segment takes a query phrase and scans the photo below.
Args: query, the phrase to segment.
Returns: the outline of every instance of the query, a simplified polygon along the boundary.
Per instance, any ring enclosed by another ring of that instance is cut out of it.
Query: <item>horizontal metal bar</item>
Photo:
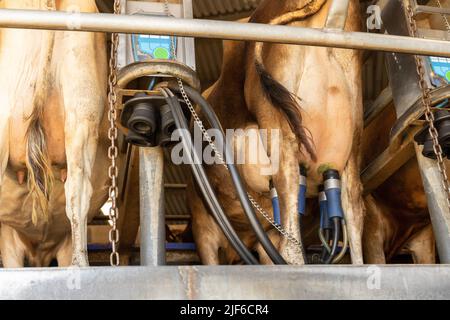
[[[438,7],[421,5],[417,5],[414,10],[416,14],[418,13],[422,13],[441,14],[450,15],[450,8]]]
[[[0,299],[170,299],[250,299],[255,300],[278,299],[433,299],[450,299],[450,265],[417,266],[411,265],[391,265],[389,266],[205,266],[173,267],[95,267],[79,269],[21,269],[17,270],[7,269],[0,270]]]
[[[129,15],[123,15],[115,16],[111,14],[91,13],[72,13],[49,11],[0,9],[0,27],[39,29],[90,31],[166,35],[175,35],[182,36],[257,41],[304,45],[346,48],[376,50],[437,56],[450,57],[450,42],[444,41],[358,32],[346,32],[334,29],[319,29],[285,26],[271,26],[263,24],[191,19],[179,19],[166,17]]]

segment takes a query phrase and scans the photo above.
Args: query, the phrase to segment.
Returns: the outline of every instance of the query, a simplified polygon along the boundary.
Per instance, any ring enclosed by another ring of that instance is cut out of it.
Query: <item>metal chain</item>
[[[117,99],[117,56],[119,40],[119,33],[112,33],[111,38],[111,54],[109,64],[109,72],[108,85],[109,89],[108,98],[109,110],[108,115],[108,119],[110,123],[110,127],[108,133],[108,137],[111,143],[108,152],[108,156],[111,162],[108,171],[109,178],[111,179],[111,184],[109,188],[109,197],[111,202],[111,206],[109,210],[109,218],[112,224],[111,228],[109,231],[109,242],[111,243],[110,266],[118,266],[120,262],[120,259],[118,251],[119,233],[117,226],[117,222],[119,215],[117,200],[119,191],[118,188],[118,169],[117,165],[118,149],[117,145],[118,129],[116,124],[117,116],[117,111],[116,107]],[[121,0],[114,0],[114,14],[120,14],[121,10]]]
[[[441,14],[441,18],[442,17],[447,29],[447,32],[450,32],[450,24],[449,22],[446,14]],[[443,8],[441,3],[440,0],[436,0],[439,7],[439,8]]]
[[[435,117],[432,108],[432,104],[430,90],[425,79],[426,74],[423,59],[417,55],[414,55],[417,72],[419,76],[419,85],[422,92],[422,101],[425,117],[429,127],[429,134],[431,135],[433,144],[433,149],[437,159],[438,168],[440,173],[442,186],[446,193],[448,206],[450,209],[450,186],[446,170],[442,148],[438,139],[438,132],[434,124]],[[412,7],[408,5],[406,9],[411,33],[413,37],[418,37],[418,31],[417,24],[414,18],[414,13]]]
[[[258,203],[252,196],[251,194],[247,193],[249,199],[253,206],[278,232],[286,238],[293,244],[295,245],[299,252],[303,254],[303,245],[299,239],[298,239],[291,233],[275,222],[270,216]]]
[[[215,156],[220,162],[228,172],[228,167],[224,158],[220,151],[218,150],[203,124],[195,109],[185,91],[183,83],[181,79],[177,78],[178,85],[182,96],[193,118],[194,122],[202,132],[203,136],[209,144],[214,153]],[[258,203],[252,196],[250,193],[247,193],[249,199],[253,206],[275,229],[289,241],[295,245],[299,252],[303,254],[303,246],[300,240],[299,240],[291,233],[276,223],[270,216]],[[176,59],[176,49],[175,44],[174,37],[171,37],[171,50],[173,59]],[[164,11],[167,16],[171,16],[168,0],[165,0],[164,5]]]

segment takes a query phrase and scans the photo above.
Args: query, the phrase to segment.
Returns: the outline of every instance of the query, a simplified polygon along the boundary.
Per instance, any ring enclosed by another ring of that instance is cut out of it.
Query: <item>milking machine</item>
[[[341,184],[339,172],[335,170],[329,169],[323,173],[323,178],[324,182],[321,202],[322,206],[326,200],[326,208],[323,208],[323,223],[324,231],[329,230],[329,234],[333,234],[331,246],[327,258],[322,261],[327,264],[336,263],[341,260],[347,248],[346,226],[345,223],[344,212],[342,208],[341,195]],[[341,230],[343,235],[343,245],[338,256],[336,256],[341,235]],[[327,235],[325,233],[325,241]]]
[[[399,134],[409,125],[423,115],[422,92],[420,82],[429,92],[429,99],[435,115],[434,123],[439,136],[439,143],[443,150],[443,155],[448,157],[450,152],[450,112],[448,111],[450,94],[450,58],[420,56],[424,69],[425,79],[420,79],[416,69],[416,64],[413,56],[406,54],[386,54],[387,66],[398,120],[392,129],[391,136],[394,137]],[[410,23],[404,7],[406,3],[412,7],[416,20],[430,13],[435,12],[437,8],[428,6],[428,1],[406,0],[404,1],[391,1],[387,3],[382,12],[383,25],[387,33],[395,35],[411,36]],[[415,136],[415,140],[419,145],[423,145],[422,153],[426,158],[437,159],[433,147],[432,137],[429,132],[429,124],[425,123]],[[426,38],[449,40],[449,36],[447,31],[435,29],[426,29],[418,27],[418,36]]]
[[[327,199],[326,194],[324,190],[324,186],[320,184],[319,189],[319,194],[318,198],[319,202],[320,222],[318,235],[320,240],[322,244],[322,248],[321,261],[325,261],[327,254],[331,254],[331,249],[329,245],[330,238],[330,234],[332,231],[333,227],[328,215],[327,206]]]
[[[277,191],[273,184],[272,179],[270,182],[270,194],[272,202],[273,212],[273,219],[276,225],[281,225],[281,215],[280,210],[279,199]]]
[[[322,248],[321,262],[326,264],[337,263],[342,260],[347,251],[348,243],[348,239],[345,221],[344,212],[342,208],[341,197],[341,184],[339,172],[335,170],[329,169],[323,173],[323,185],[319,185],[319,211],[320,215],[319,238],[322,244]],[[300,177],[298,199],[298,210],[300,227],[301,229],[303,224],[302,218],[306,213],[307,174],[307,170],[304,166],[300,166]],[[270,182],[272,204],[274,215],[274,219],[277,224],[281,223],[281,216],[277,191]],[[339,249],[339,243],[341,239],[342,234],[342,245]]]
[[[436,128],[438,133],[439,143],[441,146],[444,156],[448,158],[450,157],[450,112],[448,111],[449,105],[448,99],[446,99],[442,102],[437,104],[435,107],[436,108],[434,124]],[[420,145],[423,145],[423,149],[422,154],[426,157],[432,159],[437,159],[433,146],[433,141],[431,136],[429,132],[429,125],[425,125],[415,137],[415,141]]]
[[[307,171],[305,167],[304,166],[300,166],[300,180],[299,184],[298,205],[298,212],[300,216],[305,215],[306,211],[306,197],[307,187],[306,183],[307,179]]]
[[[199,107],[209,126],[217,130],[219,134],[213,144],[223,146],[223,156],[214,148],[217,157],[221,156],[230,175],[243,209],[261,245],[275,264],[285,264],[286,262],[271,242],[260,223],[255,211],[255,203],[250,200],[232,157],[231,147],[227,143],[223,130],[213,109],[200,94],[200,82],[193,68],[195,64],[187,58],[193,56],[190,40],[166,36],[129,35],[125,40],[123,50],[126,60],[118,76],[118,108],[120,112],[118,126],[124,134],[126,142],[140,148],[166,148],[180,142],[171,139],[176,128],[181,136],[181,142],[185,150],[190,150],[184,153],[189,163],[199,191],[201,192],[206,205],[232,246],[246,264],[258,264],[257,260],[238,236],[216,196],[201,161],[201,155],[195,149],[188,123],[192,116],[195,125],[204,130],[204,125],[196,113],[193,104]],[[337,262],[338,246],[341,234],[345,234],[344,214],[341,206],[339,173],[329,169],[324,175],[324,189],[321,193],[321,240],[326,249],[322,259],[324,263]],[[152,10],[164,9],[165,15],[169,14],[168,5],[137,2],[129,1],[125,9],[132,14],[152,14]],[[302,224],[301,217],[306,213],[307,171],[304,166],[299,166],[300,175],[298,199],[298,208],[300,227]],[[273,208],[273,223],[281,228],[281,214],[278,194],[271,181],[270,192]],[[347,244],[345,240],[339,256],[344,256]],[[172,8],[180,15],[183,10],[181,6]],[[174,59],[181,56],[189,65]]]
[[[219,140],[223,143],[225,151],[225,161],[243,208],[260,242],[273,262],[279,264],[285,264],[284,260],[270,241],[259,222],[236,167],[233,163],[230,146],[226,142],[223,130],[212,108],[201,95],[198,90],[183,83],[180,71],[188,67],[176,62],[168,62],[174,64],[170,74],[166,73],[163,78],[155,75],[157,91],[139,92],[124,103],[120,119],[120,125],[127,133],[127,141],[140,147],[166,146],[175,141],[166,142],[160,137],[170,137],[176,128],[181,131],[181,141],[185,149],[191,151],[186,154],[199,188],[208,207],[227,238],[246,264],[258,264],[257,260],[241,241],[222,208],[215,194],[200,160],[201,155],[196,153],[189,129],[187,115],[189,111],[187,106],[191,101],[201,107],[203,113],[212,127],[219,130],[220,134]],[[159,65],[159,61],[146,61],[147,67]],[[186,95],[182,99],[177,94]],[[167,82],[168,78],[172,80]]]
[[[304,242],[303,241],[302,237],[303,233],[303,217],[306,213],[306,203],[307,181],[307,170],[305,166],[301,165],[299,169],[299,175],[300,179],[299,182],[298,203],[298,215],[300,234],[300,241]]]
[[[128,143],[141,148],[155,148],[168,147],[180,141],[172,141],[172,135],[177,128],[181,134],[181,139],[185,152],[198,187],[209,210],[233,247],[246,264],[259,264],[257,260],[238,236],[218,200],[202,165],[201,156],[195,150],[188,124],[191,116],[197,117],[193,105],[198,105],[210,126],[218,130],[221,136],[214,143],[224,145],[224,159],[244,211],[260,243],[275,264],[287,264],[283,258],[272,244],[259,221],[237,169],[233,163],[232,152],[226,141],[223,130],[212,108],[200,94],[200,83],[193,68],[195,63],[186,64],[173,59],[181,56],[183,62],[194,56],[188,40],[171,37],[132,35],[126,39],[124,48],[127,64],[120,71],[118,78],[118,94],[120,117],[118,126],[124,134]],[[147,3],[128,1],[127,10],[137,14],[152,14],[152,10],[168,12],[170,8],[179,12],[186,11],[185,6],[171,7],[167,4]],[[199,120],[194,123],[199,126]]]

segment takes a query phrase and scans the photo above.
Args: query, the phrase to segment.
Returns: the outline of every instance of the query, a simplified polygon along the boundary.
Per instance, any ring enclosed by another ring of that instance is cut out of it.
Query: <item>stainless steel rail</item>
[[[281,299],[450,299],[450,265],[421,266],[407,265],[363,266],[307,266],[193,266],[185,267],[122,267],[114,268],[108,267],[41,269],[7,269],[0,271],[0,299],[155,299],[245,299],[256,300]]]
[[[0,27],[7,28],[17,28],[108,32],[168,35],[176,35],[181,36],[270,42],[303,45],[375,50],[450,57],[450,42],[438,40],[423,39],[359,32],[347,32],[337,29],[319,29],[285,26],[277,26],[261,24],[191,19],[180,19],[164,17],[128,15],[115,16],[111,14],[95,13],[73,13],[48,11],[0,9]]]

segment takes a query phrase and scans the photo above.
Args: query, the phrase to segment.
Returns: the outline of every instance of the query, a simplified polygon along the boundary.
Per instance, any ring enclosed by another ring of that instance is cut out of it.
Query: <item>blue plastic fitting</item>
[[[176,243],[168,242],[170,243],[166,243],[166,250],[175,251],[195,251],[196,249],[196,244],[194,243]]]
[[[307,187],[306,183],[307,179],[306,169],[302,166],[300,168],[300,181],[299,185],[298,202],[298,213],[303,216],[306,212],[306,197]]]
[[[334,170],[328,170],[323,174],[324,182],[324,190],[326,195],[327,201],[327,211],[329,219],[336,217],[343,219],[344,217],[344,213],[342,208],[341,197],[341,186],[340,177],[338,171]]]
[[[271,197],[273,210],[273,216],[275,224],[280,225],[281,225],[281,216],[280,211],[279,200],[277,192],[275,188],[273,187],[272,186],[270,193],[271,193]]]

